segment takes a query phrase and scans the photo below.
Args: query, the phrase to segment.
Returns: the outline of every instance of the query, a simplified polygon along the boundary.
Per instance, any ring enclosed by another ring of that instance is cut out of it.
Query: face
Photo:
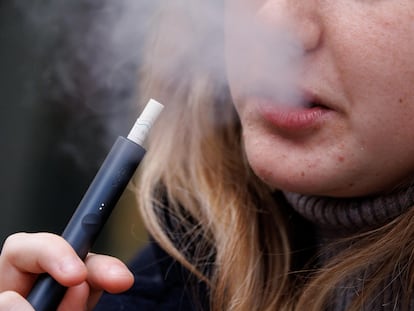
[[[414,2],[410,0],[226,0],[226,56],[228,80],[234,103],[242,124],[245,149],[249,162],[256,174],[273,188],[307,194],[337,196],[356,196],[385,192],[414,175]],[[278,67],[271,65],[283,42],[293,42],[293,46],[300,46],[303,50],[284,58],[295,74],[284,73],[279,77]],[[240,25],[250,25],[263,35],[239,35]],[[286,81],[290,84],[289,96],[279,95],[286,87]],[[281,34],[289,34],[290,39],[282,38]],[[260,43],[258,38],[267,38]]]

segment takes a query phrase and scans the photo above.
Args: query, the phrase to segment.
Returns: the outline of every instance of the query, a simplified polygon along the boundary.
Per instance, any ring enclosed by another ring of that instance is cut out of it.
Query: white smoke
[[[182,75],[190,74],[194,68],[203,68],[212,75],[217,83],[225,87],[229,79],[244,91],[242,95],[250,95],[266,97],[284,105],[297,105],[302,103],[303,99],[296,85],[301,65],[302,47],[297,38],[285,28],[284,29],[262,24],[262,21],[255,18],[250,11],[243,7],[245,1],[240,1],[240,5],[232,7],[232,11],[224,12],[224,1],[212,0],[208,1],[198,0],[171,0],[161,4],[161,10],[173,12],[169,21],[160,20],[159,23],[167,23],[169,28],[164,38],[160,38],[164,43],[165,52],[155,55],[156,61],[152,62],[159,72],[167,72],[167,76],[179,79]],[[231,51],[226,55],[225,50]]]
[[[141,62],[144,43],[150,30],[164,22],[162,12],[167,10],[174,11],[174,17],[170,22],[171,28],[164,40],[168,49],[161,55],[154,55],[157,59],[154,63],[159,72],[175,70],[178,77],[188,75],[194,66],[202,66],[211,72],[217,82],[226,86],[227,76],[224,59],[225,44],[235,52],[226,60],[234,69],[231,77],[249,93],[271,97],[283,103],[300,103],[300,97],[294,85],[298,72],[298,61],[302,52],[297,40],[290,34],[277,29],[265,29],[241,10],[236,12],[227,12],[228,26],[233,29],[231,38],[224,38],[224,0],[142,0],[58,1],[54,0],[39,2],[19,0],[15,2],[36,27],[44,27],[45,36],[64,36],[65,50],[54,60],[56,64],[54,74],[60,82],[61,92],[76,95],[80,88],[79,84],[87,90],[82,94],[87,97],[84,102],[92,111],[116,114],[121,102],[133,98],[136,84],[136,75]],[[75,71],[78,66],[87,68],[87,78],[77,77]],[[107,124],[115,130],[124,123],[121,117]],[[112,95],[102,99],[102,90]],[[184,63],[175,63],[180,58]]]

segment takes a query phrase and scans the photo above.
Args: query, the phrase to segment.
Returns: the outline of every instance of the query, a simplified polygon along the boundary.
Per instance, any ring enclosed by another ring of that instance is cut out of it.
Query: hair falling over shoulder
[[[227,89],[215,83],[215,78],[203,62],[198,62],[202,49],[180,47],[180,53],[171,53],[178,45],[169,32],[178,28],[183,37],[192,35],[191,31],[193,27],[188,19],[176,18],[165,8],[159,13],[157,25],[148,39],[147,55],[142,67],[140,84],[142,103],[152,96],[165,104],[165,110],[151,133],[145,170],[140,172],[137,182],[139,206],[149,232],[168,252],[209,285],[212,311],[232,311],[301,310],[320,311],[325,309],[335,288],[344,280],[369,268],[371,272],[364,285],[364,291],[351,305],[349,310],[361,310],[366,302],[365,298],[376,291],[380,283],[392,275],[405,282],[405,298],[413,287],[414,273],[413,267],[414,243],[414,212],[397,219],[385,227],[358,237],[352,247],[335,257],[324,269],[294,271],[292,263],[293,257],[290,235],[293,226],[286,216],[281,202],[277,202],[271,190],[262,183],[251,171],[244,156],[241,128]],[[168,232],[160,216],[167,213],[180,223],[180,230],[184,238],[177,243],[173,232]],[[185,250],[189,247],[196,247],[191,256]],[[168,65],[158,66],[168,58]],[[202,237],[195,243],[192,237]],[[207,271],[204,266],[213,267]]]

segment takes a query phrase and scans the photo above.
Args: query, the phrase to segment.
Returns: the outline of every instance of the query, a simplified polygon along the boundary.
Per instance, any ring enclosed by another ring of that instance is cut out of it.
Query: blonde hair
[[[410,225],[414,216],[413,212],[382,228],[359,237],[353,248],[336,257],[324,268],[316,271],[292,271],[291,229],[284,211],[286,206],[276,200],[272,191],[252,173],[244,155],[240,124],[227,90],[214,82],[214,77],[204,65],[199,63],[191,50],[183,49],[176,59],[169,59],[169,66],[160,70],[156,62],[172,56],[168,54],[178,43],[166,40],[172,27],[177,27],[177,20],[182,22],[183,36],[191,36],[191,26],[188,20],[171,15],[166,7],[157,18],[158,25],[149,37],[147,57],[142,68],[141,91],[142,102],[153,96],[167,106],[151,134],[149,150],[137,182],[137,195],[141,212],[150,233],[166,250],[186,267],[210,286],[211,310],[265,311],[270,310],[321,310],[327,305],[335,287],[349,276],[356,275],[370,265],[374,267],[372,275],[367,280],[363,291],[368,295],[372,294],[387,277],[398,274],[404,282],[405,298],[412,288],[413,276],[412,258],[414,247],[414,228]],[[179,223],[179,233],[169,231],[162,216],[167,214]],[[350,310],[360,310],[366,296],[360,295],[352,304]],[[190,69],[180,76],[183,66]],[[195,251],[188,252],[188,247],[195,247]],[[201,237],[194,244],[193,237]]]

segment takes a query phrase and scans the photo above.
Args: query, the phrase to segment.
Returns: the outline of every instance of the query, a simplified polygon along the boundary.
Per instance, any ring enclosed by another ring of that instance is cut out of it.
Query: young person
[[[166,104],[165,112],[152,134],[149,151],[137,184],[137,195],[142,213],[153,241],[133,262],[131,268],[135,275],[135,285],[125,293],[103,296],[95,310],[408,310],[414,310],[413,292],[414,188],[412,181],[414,170],[414,90],[411,85],[414,80],[414,27],[414,3],[409,0],[358,1],[224,0],[224,51],[222,57],[227,79],[225,88],[207,60],[212,54],[219,61],[214,45],[203,45],[199,36],[197,56],[184,49],[177,55],[168,55],[179,41],[166,39],[178,26],[183,36],[194,37],[197,19],[185,19],[167,4],[161,8],[160,21],[151,40],[142,86],[146,93]],[[70,289],[61,306],[61,310],[92,309],[102,289],[114,293],[125,291],[132,283],[131,273],[116,259],[99,255],[90,255],[84,266],[61,238],[48,234],[18,234],[7,239],[0,258],[0,310],[31,310],[24,298],[37,274],[46,271]],[[267,82],[268,75],[273,76],[271,61],[278,49],[267,49],[280,43],[275,38],[285,33],[293,34],[294,44],[300,44],[300,53],[289,55],[290,63],[298,73],[287,77],[294,90],[281,98],[282,87]],[[241,20],[260,29],[259,35],[240,35]],[[157,63],[169,57],[171,62],[160,71]],[[271,44],[259,45],[261,33]],[[287,107],[290,98],[294,105]]]

